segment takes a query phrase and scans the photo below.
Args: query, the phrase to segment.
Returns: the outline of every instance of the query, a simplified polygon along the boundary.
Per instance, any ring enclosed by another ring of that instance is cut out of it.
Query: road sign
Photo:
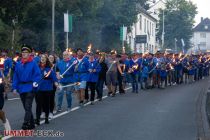
[[[136,37],[135,42],[138,43],[147,43],[147,35],[136,35]]]

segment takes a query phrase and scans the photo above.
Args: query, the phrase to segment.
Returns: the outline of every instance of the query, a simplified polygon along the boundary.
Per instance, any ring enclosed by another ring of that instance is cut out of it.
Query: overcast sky
[[[210,18],[210,0],[190,0],[197,5],[198,9],[197,8],[198,13],[195,20],[196,20],[196,26],[200,21],[201,17],[207,18],[206,17]]]

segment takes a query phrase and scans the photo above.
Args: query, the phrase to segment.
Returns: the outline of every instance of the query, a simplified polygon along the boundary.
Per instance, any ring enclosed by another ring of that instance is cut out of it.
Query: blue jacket
[[[51,68],[47,67],[42,69],[40,67],[41,74],[43,79],[37,84],[39,84],[38,89],[40,91],[49,91],[53,90],[53,86],[54,82],[57,82],[58,81],[56,77],[56,74],[54,70],[51,70]],[[51,71],[49,76],[45,78],[43,77],[50,71]]]
[[[34,60],[37,64],[39,64],[41,60],[40,56],[36,56],[35,55]]]
[[[12,69],[13,62],[11,58],[6,58],[4,61],[4,71],[3,69],[4,76],[7,76],[9,72],[9,69]],[[0,72],[0,77],[2,77],[2,75]]]
[[[148,66],[143,66],[142,72],[142,76],[141,74],[142,78],[148,78],[149,74],[149,71]]]
[[[14,73],[13,77],[13,81],[12,88],[15,89],[21,94],[21,93],[32,92],[33,88],[33,82],[37,82],[40,81],[41,77],[41,72],[36,62],[34,61],[30,61],[32,62],[28,62],[24,64],[23,64],[20,62],[19,62],[16,64]]]
[[[100,63],[97,61],[90,62],[89,60],[89,65],[88,70],[90,70],[91,68],[91,70],[95,69],[97,71],[95,72],[89,72],[88,74],[88,78],[87,82],[97,82],[98,80],[99,73],[101,69]]]
[[[133,75],[134,74],[138,74],[139,65],[138,61],[139,63],[139,60],[136,60],[136,62],[134,61],[133,60],[132,58],[129,62],[129,68],[131,68],[136,65],[137,66],[138,65],[137,69],[134,69]]]
[[[74,72],[74,67],[73,63],[76,59],[72,57],[71,59],[67,61],[61,60],[57,63],[57,69],[60,73],[61,75],[72,65],[72,66],[66,73],[60,81],[60,83],[65,84],[76,82],[75,81],[73,76]]]
[[[85,57],[80,61],[82,62],[78,62],[74,68],[75,68],[74,71],[74,78],[75,82],[87,81],[88,79],[88,74],[89,62],[87,57]]]

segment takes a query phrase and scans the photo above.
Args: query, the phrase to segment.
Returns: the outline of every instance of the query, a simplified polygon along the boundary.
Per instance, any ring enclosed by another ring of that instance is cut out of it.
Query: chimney
[[[201,17],[201,23],[203,21],[203,17]]]

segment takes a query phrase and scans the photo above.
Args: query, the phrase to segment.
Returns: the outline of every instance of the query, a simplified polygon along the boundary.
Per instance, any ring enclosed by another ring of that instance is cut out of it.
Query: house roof
[[[195,32],[210,32],[210,19],[208,18],[206,18],[200,22],[193,30]]]
[[[157,22],[157,19],[156,19],[147,12],[147,10],[146,10],[140,5],[136,5],[139,12],[142,13],[148,17],[152,20],[156,22]]]

